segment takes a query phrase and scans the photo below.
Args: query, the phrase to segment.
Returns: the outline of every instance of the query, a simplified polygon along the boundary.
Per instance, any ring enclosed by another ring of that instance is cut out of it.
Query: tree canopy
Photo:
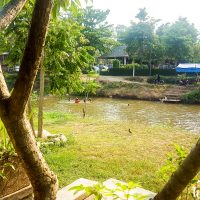
[[[53,20],[50,22],[49,31],[47,35],[47,39],[45,44],[44,53],[45,57],[43,63],[49,80],[50,88],[51,92],[56,93],[65,94],[70,92],[73,90],[81,90],[82,88],[80,84],[79,77],[82,70],[89,67],[89,66],[94,60],[93,56],[89,54],[94,48],[88,45],[88,41],[85,37],[81,32],[83,28],[80,24],[74,21],[73,17],[67,16],[69,17],[59,18],[55,21]],[[23,53],[24,47],[25,42],[27,38],[27,31],[30,26],[30,22],[29,24],[33,3],[29,3],[19,16],[16,19],[5,32],[6,37],[1,37],[4,38],[4,48],[9,54],[7,61],[7,63],[11,66],[20,64]]]
[[[166,57],[167,58],[172,62],[176,63],[181,62],[191,61],[193,48],[194,48],[194,45],[197,41],[198,32],[194,25],[189,23],[186,18],[179,18],[177,21],[172,24],[167,24],[158,29],[158,33],[162,42],[163,46],[164,44]]]
[[[90,52],[93,54],[98,53],[102,54],[106,52],[112,48],[116,43],[116,42],[113,38],[113,26],[109,24],[106,20],[108,15],[110,11],[109,10],[105,10],[105,11],[99,9],[95,9],[92,7],[87,7],[84,9],[80,10],[76,18],[77,20],[83,27],[82,31],[81,31],[88,41],[88,45],[92,47],[94,47],[95,52]]]
[[[187,18],[180,17],[178,20],[171,24],[170,23],[158,25],[159,20],[149,17],[147,12],[145,8],[141,8],[136,16],[136,18],[140,21],[136,22],[132,22],[131,26],[127,28],[127,29],[124,33],[120,35],[120,41],[127,45],[127,51],[131,57],[141,64],[148,64],[152,63],[157,65],[161,64],[170,63],[175,65],[181,62],[191,62],[197,60],[198,36],[198,32],[194,25],[188,22]]]

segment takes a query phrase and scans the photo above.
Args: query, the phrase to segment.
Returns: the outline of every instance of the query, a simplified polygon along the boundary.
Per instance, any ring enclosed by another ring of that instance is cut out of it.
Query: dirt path
[[[133,81],[126,80],[127,78],[131,78],[131,76],[99,76],[98,79],[98,81],[103,81],[116,82],[120,82],[133,83]]]

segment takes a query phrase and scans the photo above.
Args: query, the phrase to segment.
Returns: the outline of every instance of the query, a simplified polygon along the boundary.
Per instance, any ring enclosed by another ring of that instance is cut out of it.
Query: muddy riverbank
[[[99,80],[99,84],[102,86],[97,90],[97,96],[102,97],[122,98],[127,99],[147,100],[150,101],[158,101],[168,95],[176,95],[178,99],[179,98],[180,98],[184,95],[198,88],[197,86],[181,86],[177,85],[159,84],[152,84],[136,82],[126,81],[119,80],[121,81],[105,80]]]

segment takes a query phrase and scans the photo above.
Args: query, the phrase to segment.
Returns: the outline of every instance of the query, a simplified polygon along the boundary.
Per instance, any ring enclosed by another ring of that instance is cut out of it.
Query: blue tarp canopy
[[[176,68],[176,72],[191,73],[200,73],[200,64],[198,63],[186,63],[182,64],[179,64]]]

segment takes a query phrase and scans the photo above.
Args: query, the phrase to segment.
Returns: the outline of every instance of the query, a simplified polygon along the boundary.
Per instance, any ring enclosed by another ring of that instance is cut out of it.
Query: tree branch
[[[0,30],[1,30],[8,26],[16,17],[22,9],[24,6],[27,0],[12,0],[7,4],[6,4],[4,8],[0,12]]]
[[[1,66],[1,62],[0,65],[0,100],[6,99],[10,97],[10,94],[5,81],[2,70]]]
[[[159,193],[155,196],[153,200],[176,200],[189,183],[191,183],[190,181],[196,176],[200,169],[200,138],[195,146],[188,155],[183,162],[178,168],[171,176],[168,181]]]
[[[34,82],[38,69],[41,57],[43,47],[45,42],[48,25],[49,24],[50,14],[52,7],[52,0],[37,0],[34,8],[32,20],[27,43],[25,49],[20,68],[19,74],[15,84],[13,92],[11,96],[11,100],[12,108],[16,110],[13,111],[18,115],[23,115],[27,102],[33,86]]]

